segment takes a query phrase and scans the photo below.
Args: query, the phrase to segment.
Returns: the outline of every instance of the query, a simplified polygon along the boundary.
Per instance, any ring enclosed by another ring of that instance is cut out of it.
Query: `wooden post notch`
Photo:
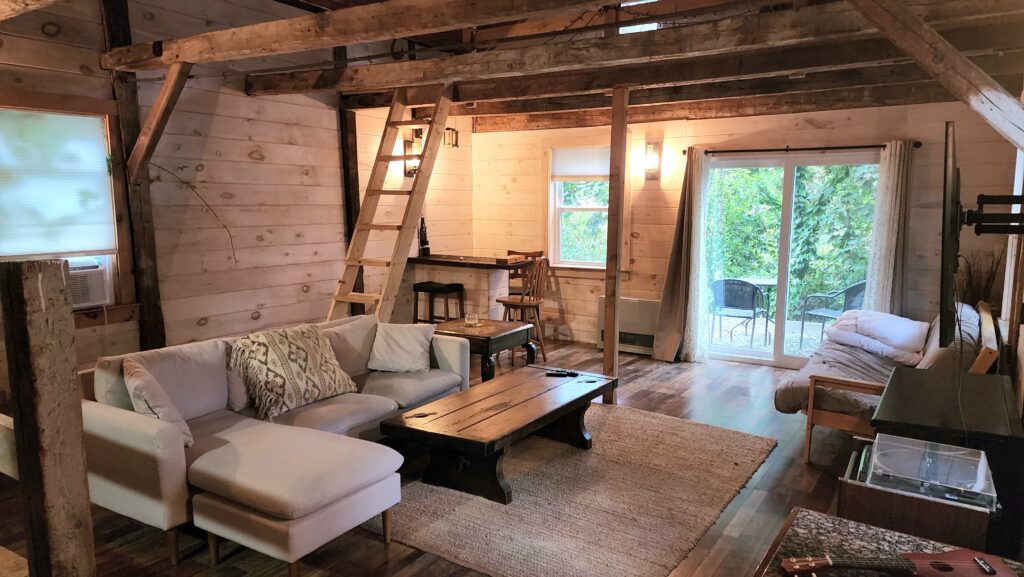
[[[83,437],[81,398],[77,383],[72,313],[66,261],[0,262],[0,301],[4,315],[4,332],[10,379],[18,471],[28,521],[27,558],[30,575],[34,577],[93,577],[96,570]]]

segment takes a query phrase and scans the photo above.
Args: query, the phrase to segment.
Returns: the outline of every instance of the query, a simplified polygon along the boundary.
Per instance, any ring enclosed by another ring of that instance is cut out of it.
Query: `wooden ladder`
[[[378,151],[373,165],[358,218],[344,264],[344,268],[326,319],[333,320],[338,312],[340,303],[354,303],[374,307],[376,316],[383,322],[389,321],[393,311],[409,254],[416,236],[433,167],[444,137],[445,126],[452,100],[453,88],[449,83],[441,88],[430,117],[410,120],[404,118],[406,110],[406,89],[396,89]],[[389,190],[383,188],[390,163],[416,159],[420,162],[410,190]],[[401,196],[407,198],[401,224],[383,224],[374,222],[381,196]],[[395,155],[394,148],[404,127],[425,127],[426,132],[421,154]],[[365,258],[365,252],[371,233],[376,232],[398,232],[390,258]],[[381,293],[353,292],[360,269],[375,267],[386,269]]]

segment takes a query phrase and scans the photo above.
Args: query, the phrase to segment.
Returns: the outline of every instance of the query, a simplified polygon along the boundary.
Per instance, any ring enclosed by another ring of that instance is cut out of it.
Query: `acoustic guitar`
[[[816,557],[788,558],[781,562],[782,569],[789,575],[809,575],[829,569],[852,569],[880,571],[896,575],[908,575],[922,577],[1017,577],[1000,558],[970,550],[959,549],[948,552],[936,554],[916,553],[908,553],[893,557],[867,558],[851,558],[827,556]]]

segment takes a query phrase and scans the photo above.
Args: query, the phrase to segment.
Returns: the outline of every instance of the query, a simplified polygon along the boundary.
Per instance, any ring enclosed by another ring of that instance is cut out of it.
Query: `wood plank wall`
[[[196,67],[177,104],[150,166],[159,268],[168,345],[322,319],[336,283],[344,253],[344,237],[337,112],[329,95],[314,98],[302,95],[252,98],[243,94],[243,78],[231,72],[331,60],[329,51],[238,61],[223,65]],[[158,39],[288,17],[301,12],[269,0],[185,0],[173,3],[139,0],[130,5],[135,41]],[[139,92],[145,116],[159,89],[159,82],[141,82]]]
[[[632,242],[629,253],[632,270],[623,277],[623,296],[660,299],[686,160],[682,153],[690,144],[723,148],[751,148],[875,143],[898,138],[918,138],[924,145],[914,152],[904,314],[927,321],[937,312],[943,142],[943,122],[956,120],[965,205],[979,194],[1007,194],[1013,183],[1014,149],[964,105],[951,103],[719,120],[682,121],[631,126],[634,157],[641,159],[646,133],[661,134],[664,141],[662,181],[647,183],[636,160],[631,168],[633,213],[626,227]],[[498,255],[509,249],[529,250],[546,249],[548,188],[544,143],[576,137],[580,146],[608,139],[608,128],[567,130],[475,134],[473,143],[474,193],[474,247],[478,253]],[[588,342],[597,341],[597,297],[603,293],[601,274],[590,271],[555,269],[544,313],[549,332],[559,338]],[[978,237],[966,230],[962,237],[961,251],[993,251],[1006,244],[1004,236]]]
[[[0,22],[0,86],[30,91],[112,100],[113,96],[109,74],[99,67],[99,55],[104,51],[104,38],[98,2],[94,0],[68,0]],[[82,367],[90,366],[103,350],[113,354],[138,350],[138,325],[133,321],[76,330],[75,338],[78,362]],[[5,363],[3,339],[0,335],[0,405],[7,391],[7,371]]]

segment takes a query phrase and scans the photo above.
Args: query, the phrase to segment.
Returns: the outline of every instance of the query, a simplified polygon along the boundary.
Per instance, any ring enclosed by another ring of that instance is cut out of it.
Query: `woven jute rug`
[[[507,506],[461,492],[416,482],[403,486],[402,502],[395,508],[393,534],[396,540],[494,577],[665,577],[687,555],[773,450],[774,440],[629,408],[595,404],[586,415],[587,426],[595,439],[590,452],[540,438],[528,438],[510,448],[503,468],[512,488],[513,502]],[[380,532],[379,521],[367,527]]]

